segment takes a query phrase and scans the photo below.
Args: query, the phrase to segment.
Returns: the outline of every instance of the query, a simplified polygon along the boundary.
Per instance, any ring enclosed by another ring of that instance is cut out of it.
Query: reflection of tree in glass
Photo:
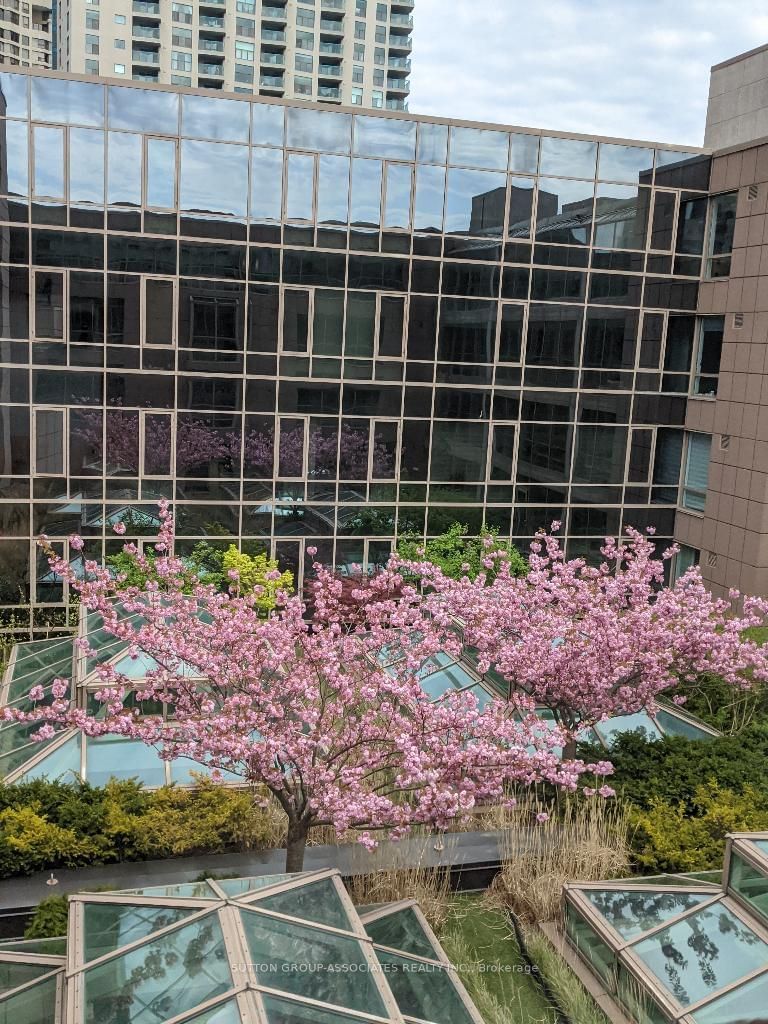
[[[628,934],[638,935],[657,926],[697,904],[701,898],[691,894],[681,892],[606,891],[593,891],[589,893],[589,902],[623,935],[622,924]]]
[[[761,941],[755,933],[728,913],[712,909],[699,912],[654,937],[658,943],[660,951],[666,960],[664,967],[670,989],[678,1000],[684,1005],[702,997],[704,992],[696,992],[693,997],[688,992],[683,981],[682,972],[687,971],[690,961],[687,955],[676,946],[672,931],[678,929],[682,933],[685,927],[691,931],[686,940],[686,945],[696,958],[701,982],[707,990],[714,991],[725,983],[718,979],[717,966],[738,954],[738,948],[722,951],[715,941],[717,932],[723,937],[730,936],[739,944],[753,945]]]
[[[98,970],[99,980],[93,979],[94,987],[102,989],[104,994],[96,995],[93,1001],[93,1024],[109,1024],[130,1019],[146,1007],[156,1020],[165,1020],[223,991],[227,986],[221,977],[224,972],[218,965],[226,961],[219,930],[211,920],[199,925],[190,939],[188,927],[152,942],[146,948],[126,955],[129,960],[143,952],[143,961],[134,966],[123,983],[108,990],[106,966]],[[204,971],[208,976],[204,986],[189,984]],[[116,974],[127,965],[119,958],[113,962]],[[198,989],[201,997],[194,998]]]
[[[240,431],[215,428],[200,418],[183,418],[178,421],[176,429],[176,473],[186,476],[196,469],[205,470],[211,462],[219,462],[229,472],[240,473],[241,440],[245,474],[249,476],[273,476],[275,439],[273,429],[247,430],[242,438]],[[339,435],[334,420],[329,425],[310,429],[307,447],[307,479],[366,479],[368,475],[369,441],[368,431],[343,424]],[[118,409],[107,410],[106,429],[103,435],[101,410],[82,410],[72,435],[99,454],[105,441],[107,473],[139,474],[139,413]],[[171,443],[170,416],[159,414],[146,416],[144,427],[144,474],[165,475],[172,471],[170,456]],[[304,477],[304,433],[303,424],[280,433],[278,476]],[[394,477],[394,454],[378,435],[373,439],[372,470],[374,478],[385,479]]]

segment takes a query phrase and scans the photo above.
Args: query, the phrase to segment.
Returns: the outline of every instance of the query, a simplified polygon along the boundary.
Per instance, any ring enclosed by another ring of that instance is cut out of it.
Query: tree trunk
[[[305,850],[309,829],[309,824],[303,820],[295,821],[289,820],[285,868],[286,873],[295,873],[303,871]]]
[[[575,760],[577,753],[577,741],[575,737],[571,736],[566,742],[563,747],[563,752],[562,754],[563,760]]]

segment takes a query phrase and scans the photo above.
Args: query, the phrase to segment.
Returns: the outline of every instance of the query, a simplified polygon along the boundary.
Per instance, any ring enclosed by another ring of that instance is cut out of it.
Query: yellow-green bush
[[[42,814],[39,802],[17,808],[9,807],[0,812],[0,835],[11,859],[18,861],[30,870],[35,870],[53,863],[69,866],[77,866],[94,860],[100,853],[99,845],[90,838],[79,835],[73,830],[50,821]]]
[[[695,791],[692,810],[683,803],[652,797],[648,809],[632,810],[631,822],[635,830],[633,845],[638,865],[653,872],[683,872],[716,869],[722,865],[726,834],[731,832],[768,830],[768,796],[749,784],[739,792],[718,786],[713,780],[707,785],[701,785]]]

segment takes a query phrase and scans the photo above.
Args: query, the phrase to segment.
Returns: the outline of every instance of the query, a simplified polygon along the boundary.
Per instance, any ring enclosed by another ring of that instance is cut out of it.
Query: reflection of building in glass
[[[728,839],[723,873],[717,871],[569,885],[565,888],[565,930],[570,953],[593,972],[611,1003],[603,1009],[622,1011],[636,1024],[678,1022],[701,1024],[738,1024],[762,1019],[768,985],[768,833],[737,834]]]
[[[696,310],[701,275],[730,273],[734,203],[730,193],[710,203],[708,155],[623,141],[552,136],[535,130],[463,125],[423,118],[181,92],[137,83],[121,86],[16,70],[0,78],[6,111],[0,180],[0,607],[32,603],[21,624],[39,631],[61,616],[67,597],[33,544],[42,532],[67,556],[69,534],[83,533],[86,557],[108,557],[122,547],[110,526],[119,517],[139,543],[149,543],[158,499],[174,501],[180,552],[189,552],[199,540],[268,550],[302,579],[309,545],[330,565],[380,565],[399,534],[436,535],[458,520],[474,533],[485,523],[524,548],[538,528],[560,519],[570,553],[596,557],[604,535],[653,525],[663,546],[676,535],[676,519],[705,514],[710,443],[686,416],[717,393],[721,349],[730,327],[719,309]],[[690,540],[677,568],[698,557]]]

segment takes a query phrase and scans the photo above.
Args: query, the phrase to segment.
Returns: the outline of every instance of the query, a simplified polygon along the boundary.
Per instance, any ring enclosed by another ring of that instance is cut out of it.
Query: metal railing
[[[260,62],[263,64],[267,64],[279,66],[285,66],[285,56],[281,53],[274,53],[265,51],[260,54]]]
[[[284,42],[286,38],[285,32],[281,30],[261,29],[261,39],[276,42]]]
[[[132,50],[132,59],[134,63],[153,64],[159,64],[160,62],[159,54],[156,51]]]
[[[198,63],[198,74],[210,77],[223,77],[224,73],[223,66],[219,64]]]
[[[134,24],[132,28],[132,34],[136,37],[152,39],[160,39],[160,32],[159,28]]]

